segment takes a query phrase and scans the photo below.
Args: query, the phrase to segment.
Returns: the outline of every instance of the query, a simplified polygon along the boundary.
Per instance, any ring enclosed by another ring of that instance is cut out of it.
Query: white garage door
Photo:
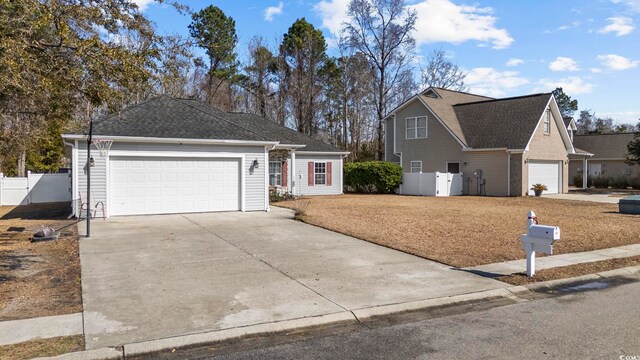
[[[547,186],[548,190],[542,193],[552,194],[559,193],[559,185],[561,177],[560,174],[560,166],[559,162],[529,161],[528,181],[529,183],[528,188],[530,189],[534,184],[543,184]],[[529,195],[534,195],[534,191],[529,190]]]
[[[111,159],[109,164],[110,170],[110,203],[107,204],[110,215],[158,214],[219,211],[236,211],[240,209],[239,192],[240,185],[239,160],[235,159],[156,158],[142,158],[117,157]]]

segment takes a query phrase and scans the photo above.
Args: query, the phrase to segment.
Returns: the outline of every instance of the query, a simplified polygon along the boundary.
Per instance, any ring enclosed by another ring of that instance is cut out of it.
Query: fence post
[[[31,171],[27,171],[27,194],[26,198],[27,200],[27,204],[31,204],[32,203],[31,194]]]

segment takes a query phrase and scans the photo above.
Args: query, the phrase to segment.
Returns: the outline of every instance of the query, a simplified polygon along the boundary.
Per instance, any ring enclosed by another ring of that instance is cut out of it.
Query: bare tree
[[[423,84],[426,88],[431,86],[458,91],[467,91],[467,87],[464,83],[464,81],[466,74],[462,69],[447,58],[445,51],[439,49],[431,52],[428,57],[426,67],[422,69],[421,74]]]
[[[350,21],[344,24],[344,29],[348,37],[350,46],[359,51],[367,57],[371,66],[376,70],[375,105],[378,119],[377,130],[377,158],[382,159],[384,154],[383,133],[383,119],[390,107],[399,100],[396,93],[396,85],[406,81],[406,77],[412,75],[407,70],[411,67],[410,62],[415,46],[415,41],[411,35],[411,31],[415,28],[416,12],[406,8],[403,0],[351,0],[348,9]]]

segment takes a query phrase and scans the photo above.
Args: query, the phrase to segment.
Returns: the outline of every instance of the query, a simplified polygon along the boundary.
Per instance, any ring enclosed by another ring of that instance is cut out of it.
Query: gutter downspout
[[[508,188],[508,197],[512,196],[511,195],[511,153],[507,151],[508,157],[507,165],[508,165],[507,173],[508,179],[508,184],[507,182]]]

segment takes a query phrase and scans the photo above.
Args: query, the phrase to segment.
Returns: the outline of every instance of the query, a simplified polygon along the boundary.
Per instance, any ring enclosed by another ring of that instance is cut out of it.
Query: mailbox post
[[[549,254],[553,254],[553,246],[560,238],[560,228],[555,226],[538,225],[535,212],[531,211],[528,213],[527,224],[527,234],[522,234],[520,237],[523,249],[526,253],[527,258],[526,265],[527,276],[531,277],[535,275],[535,260],[536,252],[539,252]]]

